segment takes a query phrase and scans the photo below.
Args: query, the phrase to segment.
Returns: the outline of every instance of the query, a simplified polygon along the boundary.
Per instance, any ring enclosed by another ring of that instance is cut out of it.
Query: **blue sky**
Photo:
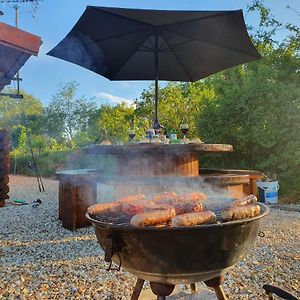
[[[198,10],[230,10],[241,9],[246,10],[247,5],[251,1],[241,0],[141,0],[88,0],[44,0],[40,2],[39,8],[34,17],[30,11],[32,7],[27,4],[22,5],[20,9],[20,19],[19,24],[20,28],[35,34],[41,37],[43,41],[38,57],[31,57],[30,59],[21,70],[21,76],[23,80],[21,88],[37,97],[46,105],[51,101],[52,96],[57,90],[60,82],[77,81],[80,85],[78,91],[78,96],[84,95],[89,98],[94,97],[99,104],[105,102],[116,103],[123,99],[126,100],[132,100],[139,97],[143,89],[148,87],[151,82],[147,81],[111,81],[94,73],[75,65],[46,55],[58,42],[62,40],[74,25],[85,9],[87,5],[119,7],[136,8],[167,9]],[[290,9],[286,9],[287,4],[300,13],[300,0],[266,0],[265,5],[271,8],[272,12],[276,18],[283,22],[291,22],[299,25],[300,21],[300,17]],[[0,4],[0,9],[6,14],[0,18],[0,21],[14,25],[14,9],[8,4]],[[245,16],[246,22],[253,25],[257,25],[257,16],[250,14]]]

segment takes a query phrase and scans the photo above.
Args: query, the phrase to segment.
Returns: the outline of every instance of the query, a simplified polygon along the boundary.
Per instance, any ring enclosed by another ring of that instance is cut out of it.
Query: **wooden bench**
[[[261,180],[263,177],[263,173],[259,171],[253,170],[242,170],[222,169],[216,169],[200,168],[199,173],[200,174],[231,174],[244,175],[248,175],[249,177],[249,183],[244,184],[243,187],[243,193],[246,195],[254,194],[253,195],[257,196],[257,187],[256,182]]]

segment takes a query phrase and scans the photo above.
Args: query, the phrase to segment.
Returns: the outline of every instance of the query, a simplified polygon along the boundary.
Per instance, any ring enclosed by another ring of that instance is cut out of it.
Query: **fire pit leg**
[[[197,290],[196,285],[197,284],[193,283],[190,285],[192,293],[196,293]]]
[[[157,296],[157,300],[165,300],[167,295],[168,297],[173,291],[175,287],[175,285],[167,284],[162,284],[151,282],[150,283],[151,289],[153,293]]]
[[[138,300],[139,297],[144,284],[145,280],[138,278],[133,292],[131,296],[131,300]]]
[[[224,281],[224,276],[222,275],[219,276],[214,278],[206,281],[204,281],[206,285],[213,288],[218,299],[219,300],[228,300],[225,294],[221,285]]]

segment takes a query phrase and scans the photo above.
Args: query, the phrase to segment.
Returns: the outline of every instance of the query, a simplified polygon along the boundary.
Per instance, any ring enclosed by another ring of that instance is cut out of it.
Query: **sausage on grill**
[[[250,195],[245,197],[244,197],[236,200],[232,202],[230,206],[232,207],[236,206],[240,206],[252,204],[256,204],[258,200],[256,196],[254,195]]]
[[[191,226],[203,224],[208,224],[215,223],[216,221],[216,216],[214,212],[210,211],[204,211],[202,212],[188,213],[177,216],[176,217],[172,219],[172,226],[176,227],[181,226]]]
[[[185,200],[196,201],[200,201],[207,200],[207,197],[205,193],[201,192],[190,192],[192,193],[187,193],[180,196],[181,199]]]
[[[89,207],[87,211],[89,214],[94,215],[100,213],[106,213],[106,212],[110,213],[114,212],[118,212],[118,209],[120,209],[119,213],[120,211],[121,213],[123,203],[128,203],[137,201],[145,198],[145,195],[143,194],[135,194],[137,195],[132,195],[125,197],[122,198],[117,201],[113,202],[105,203],[101,203],[95,204]]]
[[[120,198],[118,201],[119,202],[131,202],[145,199],[145,195],[143,194],[135,194],[137,195],[132,195],[125,197]]]
[[[186,200],[180,197],[179,197],[175,199],[162,200],[157,203],[164,205],[169,205],[175,208],[177,216],[179,214],[181,214],[191,212],[199,212],[203,210],[203,206],[201,202],[199,201],[190,200]]]
[[[88,207],[87,211],[90,215],[94,215],[99,213],[103,213],[110,212],[108,213],[115,212],[120,205],[120,203],[116,202],[111,202],[107,203],[101,203],[95,204],[89,207]]]
[[[151,200],[155,202],[156,201],[168,200],[175,199],[178,197],[176,193],[174,192],[162,192],[164,193],[156,194]]]
[[[142,201],[137,201],[126,203],[122,203],[121,206],[121,210],[125,215],[132,216],[140,213],[149,212],[157,210],[163,210],[173,208],[170,205],[164,204],[155,203],[151,201],[147,200],[140,200]]]
[[[176,214],[175,209],[168,209],[164,210],[160,210],[149,212],[141,213],[136,215],[131,218],[130,224],[136,227],[142,227],[160,225],[166,223],[176,216]]]
[[[256,204],[251,204],[253,205],[249,205],[232,207],[222,211],[221,214],[223,221],[227,221],[238,220],[253,217],[259,214],[260,212],[260,206]]]
[[[175,193],[166,193],[166,196],[156,200],[159,204],[166,204],[174,207],[176,211],[176,214],[180,214],[192,212],[198,212],[203,210],[203,206],[201,202],[200,201],[204,200],[207,198],[205,194],[201,192],[192,192],[194,193],[189,193],[178,196],[177,197]]]

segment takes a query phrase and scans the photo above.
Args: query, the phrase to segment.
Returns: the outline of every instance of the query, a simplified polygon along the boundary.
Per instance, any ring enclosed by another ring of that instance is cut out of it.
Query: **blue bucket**
[[[260,202],[264,202],[268,204],[278,204],[278,191],[280,187],[279,186],[278,181],[265,182],[261,182],[257,181],[256,183],[258,188],[258,193]]]

